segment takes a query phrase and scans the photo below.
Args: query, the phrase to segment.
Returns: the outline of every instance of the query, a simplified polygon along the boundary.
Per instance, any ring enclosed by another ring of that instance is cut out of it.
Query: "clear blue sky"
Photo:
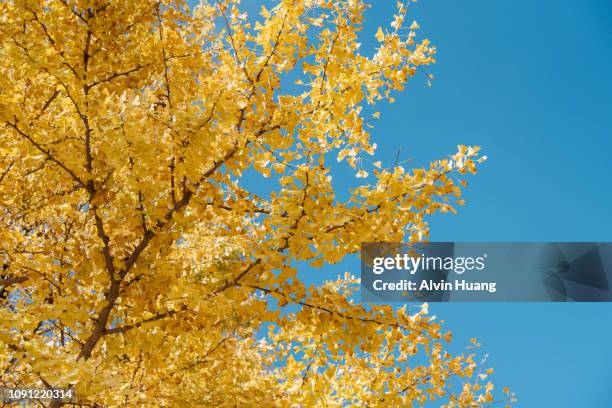
[[[432,241],[612,241],[611,199],[612,145],[612,3],[608,0],[517,0],[513,1],[469,0],[421,0],[413,6],[411,16],[421,24],[421,30],[439,49],[438,62],[431,70],[436,76],[432,89],[426,86],[424,76],[414,81],[393,105],[380,106],[381,117],[372,133],[379,147],[378,157],[391,164],[400,147],[403,159],[412,159],[417,166],[452,152],[457,144],[481,145],[489,158],[466,192],[467,205],[455,216],[437,216],[432,223]],[[547,304],[511,303],[451,304],[433,304],[430,309],[454,331],[456,345],[466,344],[470,337],[477,337],[490,355],[489,364],[496,369],[495,382],[500,386],[509,385],[519,396],[518,408],[608,408],[612,406],[609,387],[612,374],[612,304]],[[392,12],[395,1],[375,1],[363,36],[364,47],[373,44],[367,40]],[[341,264],[317,270],[304,270],[299,274],[309,282],[319,282],[348,270],[357,273],[359,267],[354,257]],[[262,1],[244,0],[247,9],[256,10]]]

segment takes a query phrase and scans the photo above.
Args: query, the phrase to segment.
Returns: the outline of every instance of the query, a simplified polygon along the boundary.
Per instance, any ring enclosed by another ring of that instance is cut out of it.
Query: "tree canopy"
[[[359,34],[368,4],[359,0],[284,0],[252,17],[242,12],[238,1],[204,2],[194,9],[179,0],[13,0],[0,3],[0,258],[4,266],[0,280],[0,387],[75,387],[79,406],[414,406],[431,400],[448,407],[483,407],[495,401],[488,371],[479,369],[473,350],[451,355],[445,347],[452,337],[424,306],[413,309],[361,304],[353,299],[357,280],[349,274],[318,287],[304,285],[295,266],[305,262],[317,268],[359,251],[361,242],[423,240],[428,236],[427,216],[462,205],[463,176],[483,160],[476,147],[463,147],[425,168],[406,169],[401,165],[370,160],[377,149],[367,130],[379,115],[368,111],[373,104],[391,100],[422,67],[433,63],[436,49],[425,39],[417,39],[418,24],[407,20],[408,3],[398,1],[396,16],[376,33],[377,48],[369,56],[360,51]],[[258,195],[243,182],[244,171],[256,172],[275,188],[269,196]],[[364,184],[345,192],[334,187],[333,177],[358,177]]]

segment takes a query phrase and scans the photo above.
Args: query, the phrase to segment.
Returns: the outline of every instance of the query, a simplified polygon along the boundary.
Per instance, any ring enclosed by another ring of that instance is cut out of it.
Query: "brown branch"
[[[224,20],[226,27],[227,32],[230,38],[231,45],[234,51],[235,57],[237,63],[242,69],[246,77],[251,84],[254,84],[254,82],[251,78],[246,68],[246,65],[242,62],[236,47],[235,41],[232,32],[231,27],[228,20],[224,10],[219,0],[216,0],[216,2]]]
[[[327,233],[331,232],[337,229],[343,228],[354,222],[358,219],[366,215],[371,214],[381,209],[383,205],[387,203],[391,203],[404,198],[413,193],[417,192],[427,185],[427,182],[423,182],[418,185],[410,188],[407,192],[393,197],[388,200],[382,201],[373,207],[368,209],[364,211],[358,216],[352,218],[341,224],[335,225],[328,228],[324,231]],[[431,183],[435,183],[440,178],[448,174],[450,172],[447,170],[433,178]]]
[[[170,109],[172,110],[172,103],[170,94],[171,94],[169,78],[168,74],[169,70],[167,63],[166,53],[165,48],[163,45],[164,40],[163,31],[163,26],[161,17],[160,12],[160,7],[161,3],[158,3],[156,9],[157,18],[159,27],[159,37],[162,44],[162,53],[164,69],[164,76],[166,87],[166,97],[168,101]]]
[[[16,123],[6,122],[9,126],[13,128],[20,136],[27,140],[50,160],[56,164],[69,174],[81,187],[86,187],[86,184],[70,169],[64,164],[52,155],[50,151],[46,149],[40,144],[34,140],[31,136],[26,133],[19,128]]]
[[[10,171],[14,165],[15,163],[15,161],[12,161],[2,173],[0,176],[0,183],[2,183],[2,182],[7,175]]]
[[[70,330],[65,330],[65,327],[61,320],[59,325],[53,320],[49,320],[49,321],[53,326],[59,330],[61,330],[62,336],[66,335],[72,340],[78,344],[82,346],[83,344],[81,341],[70,333]]]
[[[76,360],[82,358],[86,360],[90,358],[95,347],[101,338],[108,333],[106,326],[115,303],[121,292],[121,286],[125,277],[134,266],[158,231],[170,223],[175,214],[179,212],[188,205],[200,185],[239,151],[238,142],[222,158],[214,162],[210,169],[206,171],[190,190],[185,191],[181,199],[175,202],[162,218],[158,220],[153,228],[145,231],[141,240],[136,246],[132,252],[125,260],[123,269],[119,272],[117,278],[113,277],[109,288],[105,295],[106,303],[98,315],[93,331],[85,342]],[[234,286],[250,271],[262,261],[257,260],[237,276],[232,282],[228,282],[216,290],[213,295]],[[86,129],[86,152],[90,151],[89,142],[88,122],[86,117],[79,112]],[[255,136],[257,138],[270,131],[281,127],[278,125],[265,129],[265,124]],[[237,125],[238,132],[245,118],[246,107],[241,110]],[[90,171],[90,178],[88,185],[88,190],[93,198],[93,179]],[[87,153],[87,168],[91,168],[91,156]],[[254,95],[256,89],[254,84],[248,99]],[[75,100],[71,98],[78,111],[78,105]],[[110,271],[111,264],[106,263]],[[167,87],[169,103],[169,87]],[[245,68],[245,73],[252,83],[248,75]],[[89,59],[84,57],[84,62]],[[251,142],[246,142],[245,147]],[[86,95],[88,89],[84,89]],[[107,242],[103,239],[107,248]],[[164,63],[166,58],[164,54]],[[86,51],[88,46],[87,42]]]
[[[98,213],[97,208],[93,205],[92,210],[94,216],[97,233],[98,236],[103,243],[103,247],[102,249],[108,274],[109,274],[111,281],[116,279],[115,274],[115,270],[114,263],[112,255],[110,251],[110,237],[106,234],[102,220]]]
[[[184,367],[179,368],[177,371],[172,372],[169,376],[172,377],[180,371],[188,370],[194,368],[199,365],[204,364],[208,362],[207,358],[222,346],[225,342],[229,340],[229,337],[224,337],[218,342],[209,350],[202,356],[197,358],[196,361]]]
[[[124,333],[133,329],[138,328],[145,324],[158,321],[173,316],[179,312],[188,311],[187,306],[183,305],[179,311],[174,310],[170,310],[163,313],[159,313],[152,317],[132,324],[117,327],[105,330],[105,334],[113,334]]]
[[[302,389],[308,380],[311,369],[317,355],[319,348],[321,345],[323,341],[322,337],[324,336],[320,334],[318,343],[317,344],[308,364],[304,371],[303,375],[302,376],[302,381],[300,387],[300,389]]]
[[[209,298],[214,296],[232,287],[241,286],[240,281],[257,266],[262,262],[262,258],[258,258],[247,267],[234,278],[230,281],[226,281],[223,285],[213,291],[208,297]],[[304,209],[306,198],[308,197],[309,179],[307,173],[306,180],[306,184],[304,188],[304,194],[301,207],[302,207],[301,213],[295,220],[290,230],[290,232],[285,238],[285,243],[276,250],[281,252],[289,247],[289,241],[291,237],[295,232],[302,218],[306,215],[305,208]]]
[[[138,66],[123,72],[117,72],[110,75],[105,78],[94,81],[86,86],[89,89],[101,84],[112,81],[112,80],[123,76],[127,76],[142,69],[146,68],[154,64],[149,62],[149,64],[141,65],[139,64]]]
[[[209,114],[207,118],[202,124],[198,125],[196,129],[199,130],[208,125],[212,119],[215,112],[216,107],[223,93],[222,89],[219,93],[219,95],[215,101],[212,106]],[[189,145],[185,146],[186,147]]]
[[[337,310],[334,310],[328,307],[319,305],[312,303],[303,301],[296,299],[285,293],[277,289],[272,289],[250,284],[244,285],[238,283],[236,286],[240,286],[262,291],[263,292],[270,295],[276,295],[281,296],[289,303],[296,304],[311,309],[316,310],[345,319],[350,320],[360,321],[364,323],[369,323],[410,331],[415,331],[422,335],[426,336],[426,333],[418,329],[408,327],[399,323],[391,323],[382,321],[377,319],[358,316],[353,316]]]
[[[307,197],[308,199],[308,190],[310,186],[309,177],[309,173],[306,171],[305,184],[303,192],[303,197],[300,205],[301,211],[299,215],[295,220],[290,230],[290,234],[285,237],[285,246],[281,251],[289,246],[289,241],[296,232],[300,222],[306,214],[305,208],[306,202]]]
[[[399,394],[403,393],[413,388],[417,385],[424,382],[429,380],[431,376],[427,375],[415,380],[415,381],[404,388],[398,391],[398,395]]]
[[[162,228],[170,222],[175,214],[188,205],[195,192],[194,190],[188,190],[178,202],[170,209],[166,213],[162,218],[157,221],[154,229],[150,229],[145,232],[142,239],[132,252],[125,260],[124,267],[118,274],[116,279],[111,280],[111,284],[105,296],[107,303],[101,311],[96,321],[95,327],[90,336],[85,342],[76,360],[78,360],[82,358],[86,360],[90,358],[93,350],[99,341],[107,332],[106,326],[115,303],[121,292],[121,285],[123,280],[136,263],[151,241],[156,236],[156,232]],[[214,162],[212,167],[202,175],[201,179],[195,184],[195,190],[206,179],[209,177],[227,161],[237,153],[239,148],[235,147],[229,151],[220,159]],[[224,285],[216,290],[213,295],[221,292],[236,285],[250,270],[262,261],[258,260],[242,272],[232,282],[228,282]],[[280,127],[278,125],[268,129],[262,129],[255,135],[258,137],[273,129]]]
[[[175,59],[180,59],[184,58],[193,57],[205,54],[212,51],[217,51],[220,49],[216,48],[208,48],[206,49],[198,52],[194,52],[177,55],[171,55],[166,58],[167,62],[168,61]]]
[[[76,11],[74,7],[70,7],[70,6],[66,0],[60,0],[60,2],[64,4],[71,12],[73,14],[79,18],[80,20],[86,24],[88,24],[88,22],[81,14]]]
[[[83,59],[84,75],[83,79],[85,80],[87,74],[89,62],[91,55],[89,51],[93,34],[90,28],[88,26],[83,54]]]
[[[77,361],[82,358],[87,361],[91,356],[93,350],[106,331],[106,326],[112,310],[119,295],[121,280],[112,280],[109,289],[106,293],[105,298],[107,303],[100,312],[98,316],[95,320],[95,324],[94,329],[83,345],[79,354],[77,357]]]
[[[144,233],[148,230],[146,218],[146,212],[144,196],[141,189],[139,187],[138,192],[138,198],[139,204],[137,208],[135,208],[139,211],[141,218],[141,222]],[[121,125],[122,134],[129,148],[131,149],[132,145],[127,136],[125,132],[125,128],[123,119]],[[128,154],[128,160],[129,164],[130,172],[134,172],[134,159],[131,150]],[[135,178],[137,183],[140,184],[141,180],[137,175]]]
[[[98,213],[98,209],[94,201],[96,193],[93,171],[93,159],[91,142],[92,130],[90,125],[88,116],[82,113],[74,101],[85,130],[85,138],[84,143],[85,147],[86,159],[85,165],[87,173],[87,190],[89,194],[89,202],[92,203],[92,210],[94,217],[98,237],[103,243],[103,248],[102,250],[105,261],[106,268],[112,282],[115,280],[115,270],[113,258],[110,249],[110,239],[105,230],[103,221]],[[89,51],[93,34],[88,27],[86,40],[83,52],[84,78],[86,80],[90,57]],[[88,104],[87,100],[89,89],[86,85],[83,85],[83,92],[85,96],[85,103]]]
[[[158,230],[164,227],[171,220],[174,215],[188,205],[195,192],[201,183],[208,178],[220,168],[224,164],[234,156],[238,151],[238,147],[236,146],[230,150],[220,159],[214,162],[210,169],[204,172],[192,190],[188,190],[183,196],[162,218],[158,220],[154,228],[148,231],[144,234],[143,238],[130,255],[125,261],[124,274],[130,270],[156,234],[153,230]],[[256,133],[257,138],[270,131],[281,127],[278,125],[268,129],[263,129]]]
[[[235,209],[230,206],[222,204],[215,204],[214,202],[210,202],[203,205],[219,208],[228,211],[235,211]],[[266,214],[270,214],[271,212],[270,210],[262,208],[256,208],[252,209],[248,209],[244,210],[244,213],[249,213]]]
[[[240,281],[250,272],[263,261],[261,259],[257,259],[242,271],[233,279],[231,281],[227,281],[221,286],[213,291],[208,297],[209,298],[214,296],[232,287],[240,286]]]
[[[72,71],[75,76],[78,76],[75,69],[68,61],[63,50],[60,49],[57,43],[50,34],[46,26],[42,22],[34,10],[28,8],[27,10],[34,16],[34,21],[36,21],[42,29],[47,39],[55,50],[62,58],[64,60],[64,64]]]
[[[13,277],[4,278],[0,279],[0,286],[7,287],[16,284],[22,283],[28,280],[30,278],[27,276],[11,276]]]
[[[260,82],[259,81],[264,69],[267,67],[271,58],[275,53],[278,46],[280,42],[280,37],[284,29],[287,19],[288,15],[288,11],[287,11],[280,29],[275,39],[275,43],[270,53],[265,60],[263,65],[256,76],[256,82]]]
[[[123,276],[117,278],[112,255],[110,249],[110,239],[108,235],[105,231],[103,222],[98,213],[97,205],[94,202],[96,192],[93,173],[93,160],[91,144],[91,138],[92,132],[89,122],[89,118],[81,112],[75,100],[72,101],[75,105],[85,129],[85,143],[86,161],[85,166],[88,174],[87,189],[89,196],[89,202],[92,203],[92,211],[94,215],[97,234],[103,244],[102,250],[105,261],[105,265],[110,278],[110,285],[105,295],[106,303],[95,320],[94,330],[84,343],[78,356],[77,360],[82,358],[86,360],[90,357],[93,350],[106,331],[106,326],[112,310],[119,295],[121,283]],[[84,80],[86,79],[88,66],[90,59],[89,49],[92,37],[92,33],[88,26],[88,32],[83,52],[84,74]],[[85,96],[86,105],[89,90],[86,85],[83,85],[83,92]]]
[[[61,92],[60,91],[56,89],[48,100],[45,102],[40,111],[37,115],[35,119],[38,119],[46,110],[59,94]]]
[[[27,270],[35,273],[39,275],[52,286],[55,287],[60,295],[62,294],[62,290],[60,286],[55,282],[48,277],[47,278],[46,274],[33,268],[26,266],[22,267]]]
[[[160,13],[160,7],[161,3],[157,3],[156,11],[159,30],[159,38],[162,45],[162,56],[164,71],[164,79],[166,87],[166,97],[171,114],[173,113],[173,106],[171,98],[171,89],[169,77],[169,69],[164,44],[163,25]],[[175,153],[175,146],[174,135],[172,138],[172,151],[171,162],[169,166],[170,172],[170,194],[173,205],[176,205],[176,197],[175,166],[176,162]],[[171,133],[173,130],[169,125]]]

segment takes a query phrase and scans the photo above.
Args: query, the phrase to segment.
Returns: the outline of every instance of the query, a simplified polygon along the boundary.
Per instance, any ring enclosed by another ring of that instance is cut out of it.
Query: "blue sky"
[[[612,2],[605,0],[523,0],[507,1],[463,0],[422,0],[412,5],[411,17],[421,24],[420,36],[428,36],[439,49],[438,62],[431,70],[437,78],[429,89],[424,76],[415,80],[393,105],[378,106],[382,116],[371,133],[378,144],[378,158],[390,164],[401,147],[403,160],[410,159],[416,167],[453,152],[457,144],[480,145],[489,159],[472,180],[465,196],[467,204],[456,216],[442,215],[431,220],[431,241],[612,241],[611,199],[612,145]],[[430,309],[454,331],[456,345],[466,344],[471,337],[477,337],[490,355],[488,363],[496,369],[495,382],[500,386],[509,385],[520,397],[515,407],[600,408],[611,407],[608,387],[612,372],[612,304],[451,303],[431,305]],[[363,40],[365,48],[379,25],[385,24],[396,2],[378,0],[369,12]],[[317,270],[306,269],[299,273],[308,282],[319,282],[348,270],[359,271],[355,257],[340,264]],[[262,1],[244,0],[246,8],[256,10]]]
[[[481,145],[489,158],[466,192],[467,205],[455,216],[437,216],[432,223],[432,241],[612,241],[611,199],[612,149],[612,3],[604,0],[475,1],[423,0],[413,5],[413,16],[439,50],[438,62],[431,70],[437,76],[431,89],[418,80],[387,109],[382,109],[382,117],[373,133],[388,162],[398,149],[417,164],[442,155],[459,143]],[[460,304],[431,304],[431,311],[448,322],[458,344],[475,335],[483,344],[483,349],[490,353],[489,364],[495,368],[497,385],[509,385],[519,396],[517,407],[596,408],[610,407],[609,382],[612,377],[612,304],[546,304],[514,303]],[[379,20],[393,4],[379,1],[369,14]]]

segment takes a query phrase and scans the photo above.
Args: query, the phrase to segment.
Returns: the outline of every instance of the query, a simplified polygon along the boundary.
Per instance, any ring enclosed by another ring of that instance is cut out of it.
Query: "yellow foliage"
[[[460,186],[450,174],[476,171],[478,149],[463,146],[452,156],[415,171],[398,166],[364,170],[362,156],[376,152],[361,113],[364,103],[374,104],[402,88],[419,66],[434,63],[435,48],[426,40],[416,43],[414,32],[404,36],[404,16],[408,6],[400,2],[391,27],[375,34],[380,42],[372,57],[359,53],[358,34],[367,5],[359,0],[284,0],[255,18],[243,14],[237,1],[204,2],[192,10],[181,0],[17,0],[0,2],[0,259],[5,266],[0,279],[0,368],[3,386],[74,386],[81,406],[348,406],[406,406],[439,397],[451,406],[476,406],[474,401],[490,401],[490,385],[478,393],[470,384],[475,374],[472,354],[452,356],[441,348],[452,336],[422,310],[416,313],[382,307],[365,308],[352,302],[355,280],[350,277],[307,289],[290,266],[302,259],[317,267],[358,251],[360,242],[427,238],[426,215],[451,208],[443,198],[460,199]],[[366,184],[354,190],[347,201],[337,200],[327,162],[346,158]],[[280,186],[268,197],[258,197],[241,183],[241,174],[250,167]],[[300,91],[280,87],[284,74],[296,80]],[[465,387],[454,392],[449,385],[452,377],[464,378]],[[427,363],[410,363],[417,353],[426,356]],[[276,308],[291,304],[290,313]]]

